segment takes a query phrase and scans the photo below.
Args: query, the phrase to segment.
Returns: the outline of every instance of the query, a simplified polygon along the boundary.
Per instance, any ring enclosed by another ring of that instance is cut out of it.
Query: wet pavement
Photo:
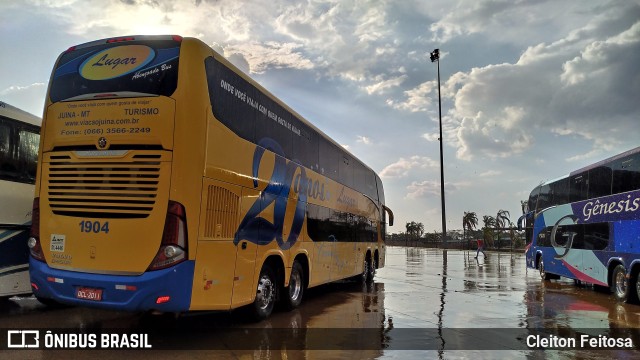
[[[640,358],[640,309],[640,305],[618,304],[611,294],[588,287],[578,287],[568,280],[542,282],[536,271],[526,270],[523,253],[487,252],[487,258],[474,259],[475,252],[416,248],[388,247],[385,269],[378,270],[374,284],[365,285],[355,282],[341,282],[308,290],[300,308],[291,312],[277,311],[266,321],[251,323],[240,310],[229,313],[200,313],[177,318],[81,308],[46,308],[32,298],[13,299],[0,306],[0,359],[66,359],[71,356],[80,358],[147,359],[163,358],[182,359],[216,358],[229,359],[380,359],[434,358],[449,359],[465,358],[484,359],[502,358],[611,359]],[[8,329],[37,329],[43,332],[84,334],[105,333],[145,334],[153,348],[134,350],[54,350],[48,349],[6,350],[6,333]],[[595,347],[589,348],[589,341],[596,341]],[[633,348],[624,348],[631,341]],[[610,348],[612,340],[617,348]]]

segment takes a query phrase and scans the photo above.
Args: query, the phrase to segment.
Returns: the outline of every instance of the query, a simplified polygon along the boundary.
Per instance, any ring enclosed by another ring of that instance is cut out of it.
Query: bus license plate
[[[102,289],[89,288],[83,287],[79,287],[76,291],[76,298],[94,301],[101,301],[102,299]]]

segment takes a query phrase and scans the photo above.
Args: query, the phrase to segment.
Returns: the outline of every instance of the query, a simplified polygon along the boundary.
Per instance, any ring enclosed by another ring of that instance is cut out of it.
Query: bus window
[[[539,211],[536,207],[538,198],[540,191],[540,186],[538,186],[534,188],[529,197],[528,204],[529,211]]]
[[[157,40],[150,42],[143,39],[129,42],[120,48],[127,47],[133,53],[146,54],[151,61],[142,63],[131,73],[123,73],[122,75],[130,74],[130,76],[117,76],[113,77],[103,76],[98,68],[106,68],[103,63],[105,58],[109,57],[109,51],[113,50],[114,44],[106,42],[92,46],[81,46],[66,52],[61,55],[53,74],[49,95],[51,101],[55,102],[83,96],[89,94],[100,94],[118,92],[134,92],[142,94],[162,95],[167,96],[172,95],[177,86],[178,66],[180,43],[173,40]],[[157,70],[162,65],[162,71]]]
[[[0,119],[0,179],[5,180],[34,184],[35,180],[37,158],[37,154],[39,143],[39,136],[37,128],[13,121]]]
[[[30,183],[35,183],[39,141],[39,134],[30,131],[22,130],[19,133],[19,144],[17,154],[17,160],[18,168],[21,169],[21,177],[26,181]]]
[[[612,193],[614,194],[621,193],[633,190],[640,189],[640,152],[619,160],[614,163],[612,167],[613,172]]]
[[[537,209],[542,210],[551,206],[552,206],[552,197],[551,188],[549,184],[545,184],[540,187],[540,191],[538,196],[537,205]]]
[[[588,198],[588,191],[587,193],[588,185],[587,174],[583,173],[581,174],[573,175],[570,179],[570,201],[575,202],[585,200]]]
[[[328,177],[337,181],[339,178],[339,169],[341,160],[341,154],[333,143],[325,139],[321,139],[319,149],[319,157],[320,173]]]
[[[0,120],[0,178],[12,177],[10,176],[13,170],[13,166],[12,153],[10,147],[11,129],[8,124],[6,124]]]
[[[569,203],[569,179],[568,177],[553,183],[550,185],[553,198],[551,203],[554,205],[560,205],[564,204]]]
[[[600,166],[590,170],[588,174],[589,178],[589,188],[588,193],[589,198],[594,198],[611,195],[612,173],[611,167],[607,163],[606,165]]]
[[[304,124],[301,124],[301,136],[293,136],[292,146],[293,144],[292,155],[293,159],[297,160],[302,165],[317,172],[318,166],[318,138],[315,132],[311,132]]]
[[[609,230],[609,223],[594,223],[590,224],[583,224],[584,234],[584,249],[591,250],[604,250],[609,244],[610,231]]]

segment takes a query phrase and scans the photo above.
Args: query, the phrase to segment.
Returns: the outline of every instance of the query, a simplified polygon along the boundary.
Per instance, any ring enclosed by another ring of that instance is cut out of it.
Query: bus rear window
[[[173,40],[150,40],[146,39],[142,41],[132,41],[109,43],[98,43],[92,46],[80,46],[76,49],[73,48],[61,55],[53,75],[50,96],[52,102],[67,100],[90,94],[99,94],[119,92],[131,92],[157,95],[170,96],[175,91],[177,83],[180,42]]]

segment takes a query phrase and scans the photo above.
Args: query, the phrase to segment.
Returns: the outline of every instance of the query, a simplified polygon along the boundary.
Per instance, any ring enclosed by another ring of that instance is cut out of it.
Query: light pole
[[[443,146],[442,123],[441,106],[440,83],[439,58],[439,49],[435,49],[430,54],[430,60],[433,62],[437,62],[438,91],[439,119],[439,131],[440,153],[440,160],[441,182],[441,203],[443,243],[443,248],[446,248],[446,224],[445,201],[444,176],[443,153]]]

